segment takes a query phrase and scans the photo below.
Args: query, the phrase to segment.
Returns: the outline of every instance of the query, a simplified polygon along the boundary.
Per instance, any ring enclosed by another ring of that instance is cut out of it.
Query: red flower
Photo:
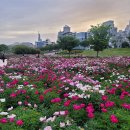
[[[66,100],[68,101],[64,102],[64,106],[66,106],[66,107],[70,105],[71,101],[72,100]]]
[[[108,96],[104,95],[102,97],[103,102],[104,100],[105,102],[108,98]]]
[[[21,120],[17,120],[16,123],[18,126],[21,126],[25,123]]]
[[[41,96],[40,94],[39,99],[41,103],[44,99],[44,96],[42,95]]]
[[[38,95],[39,93],[38,89],[37,91],[36,89],[35,94]]]
[[[119,122],[116,116],[115,115],[111,115],[110,118],[111,122],[114,123],[118,123]]]

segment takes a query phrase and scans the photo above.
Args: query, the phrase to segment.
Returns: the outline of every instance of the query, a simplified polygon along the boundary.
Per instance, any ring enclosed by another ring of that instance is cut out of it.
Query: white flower
[[[12,105],[9,109],[8,107],[8,111],[9,111],[13,110],[13,106]]]
[[[1,99],[0,98],[0,102],[5,102],[5,98]]]
[[[14,114],[10,114],[12,115],[8,115],[7,118],[13,118],[17,116]]]
[[[70,126],[71,124],[69,120],[67,120],[66,125]]]
[[[51,126],[47,126],[43,129],[46,130],[52,130]]]
[[[99,93],[103,95],[104,95],[105,91],[106,90],[99,90]]]
[[[40,122],[42,122],[46,120],[46,116],[44,117],[40,117],[39,121],[40,119]]]
[[[37,108],[38,107],[37,104],[34,104],[34,108]]]
[[[28,105],[30,108],[32,106],[29,102]]]
[[[64,122],[60,122],[60,127],[65,127],[65,123]]]
[[[65,111],[60,111],[60,115],[65,115]]]
[[[52,115],[56,115],[55,116],[59,115],[59,112],[56,112]]]
[[[20,101],[19,100],[18,105],[22,105],[22,102]]]
[[[8,115],[8,112],[1,112],[0,115]]]

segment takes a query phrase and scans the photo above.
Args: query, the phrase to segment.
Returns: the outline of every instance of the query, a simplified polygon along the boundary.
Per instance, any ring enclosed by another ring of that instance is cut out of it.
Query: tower
[[[38,40],[39,42],[42,41],[42,40],[39,32],[38,34]]]

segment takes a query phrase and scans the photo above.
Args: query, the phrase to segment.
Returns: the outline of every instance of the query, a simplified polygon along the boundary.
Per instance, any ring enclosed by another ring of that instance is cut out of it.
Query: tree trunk
[[[97,59],[98,57],[99,51],[97,51]]]

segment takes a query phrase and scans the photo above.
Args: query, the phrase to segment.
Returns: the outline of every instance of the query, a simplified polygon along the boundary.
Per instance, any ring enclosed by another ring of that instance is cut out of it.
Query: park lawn
[[[117,56],[130,56],[130,48],[117,48],[113,49],[105,49],[104,51],[100,51],[99,54],[100,57],[104,57]],[[85,50],[82,54],[86,56],[96,56],[96,51],[90,50]]]

